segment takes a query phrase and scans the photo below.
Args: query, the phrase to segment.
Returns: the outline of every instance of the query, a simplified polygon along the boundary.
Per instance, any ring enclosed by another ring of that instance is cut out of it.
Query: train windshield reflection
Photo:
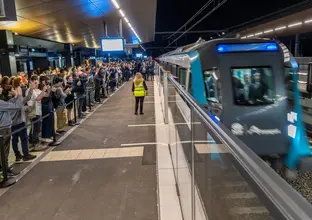
[[[231,68],[232,75],[232,79],[234,92],[234,103],[237,105],[252,105],[250,106],[259,105],[264,105],[273,104],[275,96],[274,93],[273,79],[272,72],[271,68],[265,67],[260,67],[255,68],[251,67],[251,68]]]

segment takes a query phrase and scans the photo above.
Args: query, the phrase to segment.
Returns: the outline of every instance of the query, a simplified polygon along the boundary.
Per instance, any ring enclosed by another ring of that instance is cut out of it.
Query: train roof
[[[256,38],[248,39],[228,38],[219,38],[221,39],[216,39],[208,41],[204,41],[198,42],[184,46],[177,49],[168,53],[164,54],[161,56],[160,57],[170,56],[174,55],[187,53],[207,47],[213,45],[221,44],[242,43],[253,43],[270,42],[275,41],[270,39]]]
[[[244,39],[232,38],[219,38],[221,39],[216,39],[208,41],[198,41],[198,42],[181,47],[175,50],[165,54],[159,57],[159,60],[171,63],[182,66],[182,67],[189,68],[191,62],[189,54],[194,51],[199,51],[199,53],[203,50],[207,51],[208,50],[209,51],[213,49],[215,51],[216,46],[219,44],[236,44],[247,43],[245,44],[252,43],[261,43],[276,42],[276,41],[271,39],[257,38]],[[282,48],[285,56],[285,52],[286,52],[284,48]]]

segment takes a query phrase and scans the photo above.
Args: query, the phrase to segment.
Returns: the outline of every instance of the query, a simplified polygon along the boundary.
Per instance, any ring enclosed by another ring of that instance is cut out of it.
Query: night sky
[[[303,0],[234,0],[229,0],[216,11],[208,17],[200,24],[194,30],[224,29],[268,14],[287,7],[305,1]],[[156,31],[175,31],[199,10],[208,0],[162,0],[158,0],[158,6],[156,22]],[[205,12],[210,11],[206,9]]]
[[[228,1],[199,24],[191,30],[221,30],[230,28],[277,11],[285,8],[309,0],[232,0],[226,0]],[[158,0],[156,23],[156,32],[171,31],[175,31],[179,28],[195,14],[200,8],[208,2],[208,0]],[[211,37],[217,37],[216,33],[208,33],[206,34],[190,34],[181,38],[178,42],[173,44],[172,46],[182,46],[196,41],[200,37],[207,40]],[[162,48],[168,45],[169,41],[165,40],[169,35],[155,35],[155,41],[146,45],[146,47]],[[213,8],[211,3],[211,6],[204,10],[190,25],[192,25]],[[167,50],[162,49],[151,51],[153,55],[157,55],[175,49],[173,48]]]

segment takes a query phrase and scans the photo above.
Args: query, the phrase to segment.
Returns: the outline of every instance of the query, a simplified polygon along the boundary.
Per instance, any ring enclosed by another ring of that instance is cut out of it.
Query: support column
[[[68,43],[70,44],[65,44],[64,47],[66,51],[65,61],[65,65],[68,67],[70,66],[74,66],[73,53],[73,49],[72,44]]]
[[[119,29],[120,37],[123,37],[123,20],[121,17],[119,24]]]
[[[14,46],[14,42],[13,33],[10,31],[5,30],[1,30],[0,33],[0,70],[2,74],[8,76],[12,76],[17,75],[17,68],[15,54],[14,52],[10,52],[9,52],[11,48],[13,50]]]
[[[299,51],[300,45],[300,34],[296,34],[295,41],[295,57],[299,57],[300,55]]]
[[[104,20],[103,22],[104,34],[104,36],[107,38],[108,37],[107,24]]]

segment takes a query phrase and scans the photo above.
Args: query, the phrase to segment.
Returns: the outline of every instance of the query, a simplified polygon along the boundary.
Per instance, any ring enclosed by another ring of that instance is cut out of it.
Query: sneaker
[[[34,148],[33,151],[45,151],[43,150],[47,149],[48,146],[45,146],[40,144]]]
[[[23,157],[23,161],[29,161],[34,159],[38,156],[35,155],[29,154]]]
[[[8,170],[7,173],[9,177],[14,177],[19,175],[21,173],[17,172],[16,172],[12,170]]]
[[[143,111],[142,113],[141,111],[140,115],[144,115]]]
[[[41,138],[41,141],[47,143],[51,143],[54,141],[52,139],[48,138]]]
[[[15,155],[16,159],[15,161],[17,162],[21,161],[21,160],[23,157],[20,153]]]
[[[138,113],[133,113],[136,115],[138,115]]]
[[[69,121],[68,124],[68,126],[75,126],[75,123],[73,121]]]

